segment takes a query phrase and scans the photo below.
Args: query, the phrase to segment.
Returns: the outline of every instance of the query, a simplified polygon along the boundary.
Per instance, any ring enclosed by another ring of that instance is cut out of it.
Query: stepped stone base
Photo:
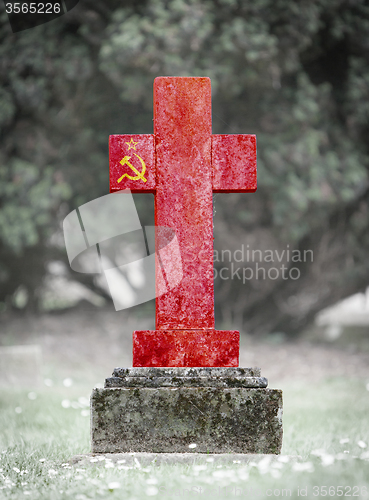
[[[196,453],[250,453],[279,454],[282,446],[282,391],[266,388],[267,380],[260,376],[260,370],[249,368],[140,368],[115,368],[112,378],[107,378],[104,389],[94,389],[91,398],[91,419],[92,453],[142,452],[155,453],[186,453],[196,445]]]

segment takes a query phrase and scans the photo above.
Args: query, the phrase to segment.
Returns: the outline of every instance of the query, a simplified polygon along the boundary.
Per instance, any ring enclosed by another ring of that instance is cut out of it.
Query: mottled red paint
[[[243,193],[256,191],[257,187],[256,152],[256,135],[212,135],[212,155],[213,177],[213,192],[239,192]]]
[[[184,272],[183,279],[174,294],[165,294],[156,298],[156,329],[181,329],[214,328],[213,258],[212,183],[211,156],[211,84],[209,78],[157,78],[154,83],[154,130],[156,149],[157,180],[155,202],[155,225],[175,228],[181,251]]]
[[[167,330],[145,331],[135,331],[133,334],[133,366],[159,367],[163,366],[172,367],[201,367],[205,366],[220,367],[237,367],[239,363],[239,331],[223,331],[211,329],[205,330]]]
[[[211,86],[209,78],[176,77],[161,77],[154,80],[154,135],[116,135],[110,137],[110,191],[129,188],[133,192],[155,192],[155,222],[157,226],[165,226],[175,229],[181,252],[183,272],[183,279],[178,286],[156,299],[156,331],[134,332],[133,355],[133,366],[238,366],[239,334],[234,331],[215,331],[214,325],[212,193],[217,192],[252,192],[256,190],[256,138],[252,135],[211,135]],[[120,160],[132,150],[125,144],[131,140],[136,144],[137,153],[146,163],[146,182],[141,178],[134,180],[124,177],[118,184],[117,179],[126,172],[131,176],[135,175],[126,164],[122,167]],[[165,245],[157,232],[157,249]],[[161,271],[157,266],[157,287],[159,292]]]

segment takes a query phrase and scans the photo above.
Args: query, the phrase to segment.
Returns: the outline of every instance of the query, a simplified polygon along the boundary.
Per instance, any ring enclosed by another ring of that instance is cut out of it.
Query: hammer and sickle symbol
[[[126,173],[121,176],[117,181],[119,184],[123,179],[125,177],[132,180],[137,180],[141,179],[142,181],[146,182],[147,180],[144,176],[146,170],[146,166],[142,158],[135,153],[132,153],[140,160],[142,167],[142,171],[140,172],[128,161],[132,158],[128,156],[125,156],[120,162],[121,166],[127,165],[131,168],[136,175],[135,177],[131,176]]]

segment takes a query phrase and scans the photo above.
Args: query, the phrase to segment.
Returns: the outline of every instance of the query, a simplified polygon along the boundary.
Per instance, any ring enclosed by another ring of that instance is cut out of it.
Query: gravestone
[[[134,331],[133,336],[133,368],[116,368],[112,376],[106,380],[104,389],[94,389],[91,399],[92,452],[186,452],[191,444],[196,444],[196,451],[206,453],[280,453],[282,441],[282,393],[278,390],[267,389],[267,381],[257,368],[239,368],[239,331],[215,331],[214,318],[213,258],[213,214],[212,197],[214,192],[254,192],[256,188],[256,139],[254,135],[211,135],[211,86],[209,78],[175,77],[159,77],[154,81],[154,135],[114,135],[110,137],[110,192],[129,188],[132,192],[155,193],[155,226],[175,229],[181,256],[170,250],[164,231],[156,233],[156,331]],[[176,280],[176,265],[180,257],[182,279],[176,287],[169,286]]]

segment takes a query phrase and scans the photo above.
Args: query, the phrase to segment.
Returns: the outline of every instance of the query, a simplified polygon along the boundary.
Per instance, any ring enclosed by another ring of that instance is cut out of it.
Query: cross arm
[[[145,134],[135,135],[130,135],[111,135],[109,138],[110,191],[115,192],[119,190],[129,189],[135,193],[155,193],[156,185],[155,146],[154,134]]]
[[[212,157],[213,179],[213,192],[233,193],[237,192],[242,193],[251,192],[255,192],[257,188],[256,144],[256,135],[249,135],[212,135]]]

